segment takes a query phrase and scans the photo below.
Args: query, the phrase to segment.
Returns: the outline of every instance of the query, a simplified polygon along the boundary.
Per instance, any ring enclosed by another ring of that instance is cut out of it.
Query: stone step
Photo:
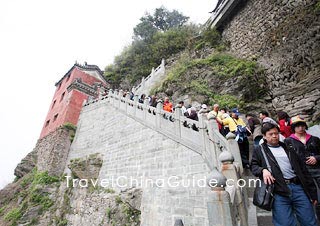
[[[253,205],[253,196],[255,188],[247,186],[247,192],[249,200],[248,217],[248,222],[250,226],[271,226],[273,225],[272,220],[272,212],[263,210]],[[252,175],[251,171],[249,170],[244,170],[243,177],[248,183],[249,179],[256,179],[256,177]]]
[[[266,211],[259,208],[258,207],[256,212],[257,218],[258,226],[271,226],[273,225],[272,220],[272,212],[270,211]]]

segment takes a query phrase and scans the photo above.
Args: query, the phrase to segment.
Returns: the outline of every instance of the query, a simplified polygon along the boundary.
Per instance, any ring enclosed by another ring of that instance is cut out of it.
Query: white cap
[[[206,104],[202,104],[201,107],[201,108],[206,109],[207,107],[207,105]]]

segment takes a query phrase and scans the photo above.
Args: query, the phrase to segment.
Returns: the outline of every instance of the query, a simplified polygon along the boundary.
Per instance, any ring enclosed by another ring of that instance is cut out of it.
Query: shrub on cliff
[[[167,77],[158,85],[154,87],[151,91],[152,94],[161,93],[165,93],[169,96],[168,89],[173,93],[179,92],[181,95],[192,94],[195,96],[200,95],[205,97],[205,102],[209,104],[218,103],[222,106],[232,108],[230,107],[241,106],[246,102],[254,101],[260,98],[265,94],[266,90],[264,82],[263,70],[258,66],[256,62],[238,58],[228,54],[217,52],[219,53],[214,53],[205,58],[193,58],[186,53],[181,55],[180,59],[175,64],[167,73]],[[232,85],[236,88],[224,94],[219,94],[223,89],[227,89]]]
[[[120,55],[115,57],[113,64],[106,66],[104,74],[107,80],[112,84],[113,88],[118,88],[121,84],[123,88],[128,88],[139,81],[142,77],[150,74],[152,67],[157,67],[163,58],[168,58],[172,55],[184,50],[188,45],[190,39],[199,32],[199,27],[192,24],[186,25],[188,18],[176,10],[170,11],[162,7],[155,10],[155,14],[151,15],[148,13],[140,19],[140,23],[134,28],[134,35],[132,43],[128,46],[124,48]]]

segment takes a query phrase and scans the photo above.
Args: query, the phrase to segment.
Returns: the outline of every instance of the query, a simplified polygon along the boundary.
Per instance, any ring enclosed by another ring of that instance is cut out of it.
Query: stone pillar
[[[114,106],[119,109],[120,109],[120,100],[121,102],[120,97],[120,91],[116,89],[114,93],[116,98],[115,99],[116,103],[115,101],[116,105]]]
[[[142,77],[141,86],[140,87],[140,91],[143,91],[145,88],[145,77]]]
[[[210,144],[213,153],[214,165],[217,166],[219,165],[217,152],[216,149],[216,144],[215,146],[213,142],[217,142],[217,140],[215,136],[214,135],[214,130],[218,131],[219,129],[218,125],[214,117],[210,117],[208,120],[208,124],[207,126],[208,130],[209,138],[212,142],[210,142],[211,146]]]
[[[175,119],[174,124],[175,122],[175,135],[179,138],[181,138],[181,123],[180,119],[181,115],[182,114],[181,109],[180,107],[176,107],[175,110],[174,115]]]
[[[134,116],[136,116],[137,107],[139,99],[139,98],[138,94],[134,94],[134,100],[133,98],[134,102],[133,107],[134,108],[133,113]]]
[[[109,101],[112,106],[114,106],[113,90],[114,89],[109,89],[108,96]]]
[[[184,225],[181,219],[176,219],[178,220],[175,220],[174,226],[184,226]]]
[[[155,70],[153,66],[151,73],[151,78],[153,78],[155,73]]]
[[[117,96],[119,92],[118,93],[118,89],[115,89],[114,91],[114,95]]]
[[[126,95],[126,99],[129,100],[130,100],[130,94],[128,92]]]
[[[125,92],[121,89],[119,92],[119,96],[122,98],[124,93]]]
[[[226,177],[221,174],[215,167],[207,179],[207,183],[209,187],[210,187],[212,191],[209,196],[207,204],[208,209],[207,210],[208,212],[209,226],[236,226],[235,216],[233,214],[231,202],[229,194],[225,189],[226,183]]]
[[[156,107],[156,128],[160,129],[161,127],[161,123],[162,115],[161,111],[163,110],[163,104],[162,102],[158,102],[158,103]]]
[[[233,201],[234,201],[233,205],[235,206],[234,210],[238,211],[238,214],[235,214],[239,217],[240,225],[244,226],[248,226],[248,217],[247,204],[245,200],[247,199],[246,189],[238,187],[238,183],[240,183],[239,179],[244,180],[241,177],[237,168],[233,163],[234,161],[234,157],[229,151],[225,150],[219,155],[219,162],[220,160],[222,164],[221,167],[221,171],[224,176],[229,179],[232,183],[228,184],[230,193]]]
[[[236,136],[235,135],[234,133],[229,132],[226,136],[227,141],[228,145],[228,150],[230,150],[230,151],[234,157],[235,158],[235,162],[234,163],[240,171],[241,176],[243,172],[243,168],[241,158],[239,147],[237,141],[235,141]]]
[[[124,94],[124,92],[121,88],[121,90],[119,90],[119,95],[118,93],[119,99],[119,110],[122,110],[126,112],[125,105],[126,104],[122,103],[122,99]]]
[[[147,97],[144,99],[144,108],[143,106],[144,110],[143,108],[144,113],[144,117],[143,120],[147,120],[146,119],[148,113],[147,108],[149,105],[149,101]]]
[[[205,116],[201,115],[199,117],[199,131],[201,138],[201,146],[203,146],[203,149],[207,151],[208,148],[211,148],[207,145],[209,144],[206,142],[208,140],[206,134],[205,127],[206,129],[206,124],[204,120],[204,117]]]
[[[164,67],[165,65],[165,59],[162,59],[161,62],[161,67]]]
[[[87,101],[86,99],[85,99],[82,104],[82,107],[86,105]]]

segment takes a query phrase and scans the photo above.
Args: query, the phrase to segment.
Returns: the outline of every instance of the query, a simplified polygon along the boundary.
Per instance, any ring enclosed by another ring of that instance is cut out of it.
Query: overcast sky
[[[71,68],[76,60],[80,63],[86,61],[90,64],[97,64],[103,71],[105,66],[113,62],[114,56],[120,53],[123,47],[131,42],[132,32],[134,26],[139,23],[139,18],[143,16],[146,11],[151,12],[162,5],[171,10],[175,9],[190,17],[191,22],[204,23],[210,16],[209,11],[213,10],[216,0],[123,0],[110,1],[100,0],[57,0],[53,1],[33,0],[0,0],[0,64],[1,68],[0,111],[0,188],[14,179],[13,171],[22,158],[34,148],[38,138],[55,90],[54,84]]]

